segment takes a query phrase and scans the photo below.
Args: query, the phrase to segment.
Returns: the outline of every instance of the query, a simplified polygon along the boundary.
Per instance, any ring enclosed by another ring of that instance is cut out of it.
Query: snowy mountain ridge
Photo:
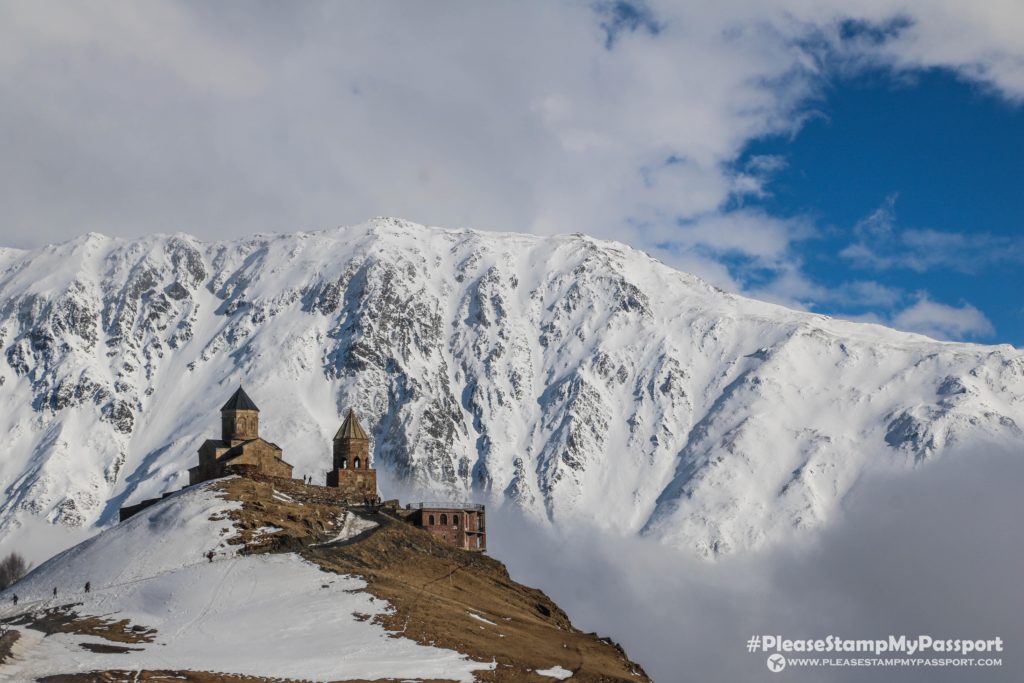
[[[52,523],[80,538],[116,520],[117,506],[181,487],[199,444],[218,430],[217,408],[241,380],[261,409],[261,434],[283,446],[298,475],[321,477],[329,462],[329,440],[346,408],[354,407],[371,433],[385,491],[406,487],[450,497],[513,503],[542,521],[593,524],[621,534],[644,534],[704,555],[743,551],[827,522],[862,472],[877,465],[907,467],[943,453],[951,444],[979,439],[1014,444],[1024,443],[1024,354],[1011,347],[945,343],[876,326],[830,319],[728,294],[627,247],[578,235],[550,237],[427,228],[391,218],[354,227],[208,243],[183,235],[124,240],[94,234],[32,251],[0,250],[0,433],[6,434],[0,533],[19,534]]]

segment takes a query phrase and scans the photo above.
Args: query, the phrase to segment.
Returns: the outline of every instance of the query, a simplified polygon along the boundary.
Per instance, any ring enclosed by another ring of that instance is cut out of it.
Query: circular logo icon
[[[774,654],[769,656],[766,663],[769,670],[773,672],[780,672],[785,669],[787,663],[785,657],[780,654]]]

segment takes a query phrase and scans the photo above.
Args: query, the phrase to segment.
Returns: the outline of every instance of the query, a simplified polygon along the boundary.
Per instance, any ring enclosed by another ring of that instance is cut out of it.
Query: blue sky
[[[730,291],[806,309],[880,323],[945,339],[1024,345],[1024,321],[1019,300],[1023,211],[1019,192],[1024,134],[1024,5],[1014,0],[862,0],[733,0],[728,3],[602,0],[496,3],[298,0],[206,3],[193,0],[53,1],[0,4],[0,245],[29,248],[95,231],[124,237],[184,231],[205,239],[328,228],[388,214],[431,225],[548,234],[582,232],[627,243]]]
[[[770,136],[750,142],[736,163],[741,167],[754,158],[770,156],[780,164],[765,187],[767,195],[748,202],[778,216],[805,216],[820,229],[795,247],[809,278],[832,290],[851,282],[876,282],[875,296],[841,302],[807,302],[822,311],[879,319],[922,297],[957,306],[973,303],[991,323],[991,329],[980,323],[962,336],[1024,346],[1024,278],[1021,274],[1024,263],[1024,107],[940,68],[898,78],[883,69],[833,81],[812,108],[813,114],[796,135]]]

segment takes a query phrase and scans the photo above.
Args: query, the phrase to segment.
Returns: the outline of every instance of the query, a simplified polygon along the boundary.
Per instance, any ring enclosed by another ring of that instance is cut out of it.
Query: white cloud
[[[797,265],[790,265],[762,291],[754,291],[758,297],[793,307],[819,309],[823,307],[842,310],[871,308],[879,311],[865,319],[871,322],[878,322],[881,311],[889,311],[903,303],[908,295],[904,290],[870,280],[851,280],[829,287],[814,283],[801,272]],[[842,316],[851,319],[858,319],[859,314]]]
[[[939,339],[958,340],[991,336],[995,331],[993,325],[983,313],[972,305],[965,303],[958,307],[947,305],[932,301],[926,297],[922,297],[912,305],[901,311],[892,318],[891,323],[896,328],[919,333]]]
[[[1017,101],[1024,100],[1024,60],[1020,38],[1024,19],[1024,5],[1014,0],[990,0],[968,3],[957,0],[929,0],[909,3],[907,13],[913,20],[899,39],[886,43],[875,57],[879,62],[891,64],[894,68],[907,69],[942,67],[954,70],[966,79],[985,83],[1005,96]],[[884,7],[887,3],[875,3]]]
[[[122,234],[186,228],[205,236],[350,223],[378,214],[397,214],[425,222],[544,232],[581,230],[649,246],[627,219],[656,217],[665,226],[716,211],[733,193],[759,193],[776,164],[756,164],[736,175],[727,166],[750,138],[799,128],[805,102],[820,88],[822,45],[847,63],[867,58],[904,68],[944,64],[975,75],[1011,97],[1019,94],[1016,76],[1000,65],[1024,50],[1011,36],[1020,35],[1024,11],[1006,3],[1002,14],[958,4],[857,3],[753,2],[725,6],[654,3],[637,18],[615,22],[586,2],[413,6],[404,3],[249,5],[243,14],[224,5],[152,1],[141,3],[5,3],[0,10],[0,81],[6,96],[0,124],[17,137],[0,163],[4,233],[31,227],[33,241],[61,238],[89,227]],[[849,14],[871,23],[912,16],[904,33],[876,45],[842,38],[839,28]],[[619,26],[610,51],[605,27]]]
[[[707,563],[641,539],[617,539],[578,528],[564,536],[531,526],[505,508],[492,514],[490,553],[506,562],[513,576],[548,593],[570,614],[577,627],[613,637],[656,681],[778,681],[765,667],[765,655],[747,653],[743,646],[750,635],[772,633],[788,638],[887,637],[891,633],[975,634],[978,638],[1021,633],[1024,615],[1014,602],[1019,594],[1019,567],[1024,560],[1024,528],[1019,523],[1019,491],[1024,469],[1019,453],[986,444],[974,444],[902,475],[882,470],[865,475],[845,501],[842,518],[811,538],[795,539],[782,548]],[[958,667],[890,667],[881,679],[858,667],[792,668],[785,671],[786,682],[862,682],[866,680],[948,682],[976,680]],[[1007,656],[991,680],[1020,680],[1024,674],[1022,659]],[[888,462],[892,454],[879,453],[878,464]]]
[[[710,253],[718,255],[738,255],[754,259],[760,266],[769,267],[789,258],[788,251],[793,242],[812,237],[815,231],[809,222],[798,218],[789,220],[776,218],[756,210],[738,210],[727,212],[716,212],[702,215],[680,225],[663,228],[658,237],[686,248],[702,247]]]
[[[737,169],[734,159],[750,140],[769,134],[796,134],[832,74],[873,64],[897,70],[947,67],[1011,99],[1024,98],[1024,4],[952,2],[753,0],[722,4],[648,2],[632,14],[611,3],[408,3],[256,2],[245,6],[154,0],[129,3],[97,2],[0,3],[0,145],[0,243],[26,247],[92,230],[124,235],[184,230],[206,238],[354,223],[382,213],[433,224],[548,233],[581,231],[628,242],[733,289],[756,291],[798,304],[830,297],[803,274],[791,245],[812,235],[808,219],[772,217],[743,207],[744,198],[765,196],[767,182],[785,160],[766,156]],[[867,242],[847,256],[881,263]]]
[[[873,281],[855,281],[842,289],[841,303],[856,304],[862,306],[879,307],[889,307],[897,305],[904,297],[902,290]]]
[[[151,76],[160,74],[176,80],[186,87],[214,93],[243,95],[259,88],[260,76],[251,59],[235,46],[207,32],[185,5],[165,2],[120,3],[113,0],[92,0],[87,3],[29,3],[7,2],[0,5],[0,22],[4,39],[0,44],[0,66],[6,73],[30,73],[36,70],[59,69],[66,79],[89,78],[106,69],[120,69],[122,78],[128,78],[134,69]]]

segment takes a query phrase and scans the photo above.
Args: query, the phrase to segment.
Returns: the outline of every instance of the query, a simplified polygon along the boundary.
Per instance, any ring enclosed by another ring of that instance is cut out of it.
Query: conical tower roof
[[[353,410],[350,408],[341,426],[335,435],[333,440],[354,439],[368,440],[368,436],[360,424]]]
[[[252,400],[240,385],[237,390],[225,404],[221,409],[222,412],[229,411],[247,410],[260,411]]]

